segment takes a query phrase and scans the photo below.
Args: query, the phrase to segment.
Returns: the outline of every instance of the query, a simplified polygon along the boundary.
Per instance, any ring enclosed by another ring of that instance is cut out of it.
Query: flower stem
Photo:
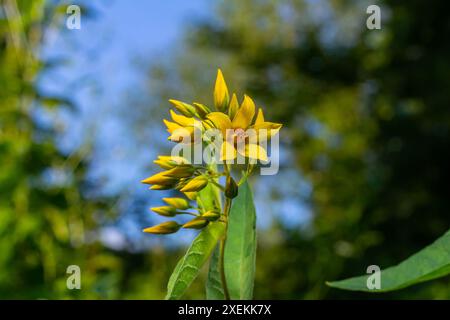
[[[225,300],[230,300],[230,296],[229,293],[225,274],[224,257],[226,241],[227,237],[228,221],[228,217],[231,206],[232,199],[225,197],[224,213],[225,221],[225,232],[224,236],[221,240],[220,245],[220,254],[219,259],[220,269],[220,273],[223,291]],[[228,166],[225,162],[224,166],[225,172],[227,176],[229,175],[229,171]]]

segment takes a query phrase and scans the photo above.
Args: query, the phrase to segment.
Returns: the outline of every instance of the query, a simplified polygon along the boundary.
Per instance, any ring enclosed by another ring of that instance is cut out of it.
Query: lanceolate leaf
[[[381,289],[368,289],[367,280],[371,274],[339,281],[327,283],[329,286],[347,290],[377,292],[385,292],[404,288],[411,285],[444,276],[450,273],[450,230],[443,236],[427,247],[423,249],[397,265],[386,269],[381,272]]]
[[[165,299],[179,299],[185,292],[197,276],[201,268],[209,258],[219,239],[224,234],[225,226],[223,222],[211,222],[206,228],[202,230],[192,243],[185,255],[178,264],[170,278],[168,285],[168,291]]]
[[[224,300],[224,294],[220,275],[219,266],[219,257],[220,247],[221,246],[217,245],[211,257],[207,281],[206,284],[206,298],[209,300]]]
[[[237,197],[233,201],[228,220],[228,227],[226,244],[225,249],[225,273],[229,292],[231,299],[252,299],[253,295],[253,286],[255,270],[256,250],[256,214],[251,191],[248,183],[246,180],[239,188]]]

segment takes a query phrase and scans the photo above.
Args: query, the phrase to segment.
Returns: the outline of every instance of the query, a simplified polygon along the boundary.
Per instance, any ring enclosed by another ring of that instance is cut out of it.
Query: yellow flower
[[[219,110],[223,111],[224,109],[225,111],[228,106],[229,100],[229,96],[228,89],[226,84],[222,73],[220,69],[218,69],[215,85],[214,92],[214,101],[215,107]]]
[[[264,129],[267,134],[267,138],[278,132],[282,125],[275,123],[265,121],[262,109],[258,109],[258,115],[253,123],[253,119],[255,116],[255,105],[253,101],[249,96],[245,95],[240,108],[235,111],[228,113],[231,115],[235,113],[232,119],[227,115],[221,112],[213,112],[207,115],[206,119],[213,123],[216,128],[222,131],[223,141],[221,153],[221,160],[232,160],[236,158],[238,152],[243,156],[252,159],[267,161],[267,153],[265,149],[259,145],[258,138]],[[253,132],[256,136],[251,139],[249,133]],[[238,102],[233,102],[234,96],[232,98],[233,105]],[[250,129],[254,131],[245,132]],[[237,107],[233,106],[234,110]]]
[[[240,106],[237,97],[233,92],[230,100],[229,92],[222,71],[218,69],[213,95],[215,111],[203,104],[195,102],[190,104],[177,100],[169,100],[175,109],[170,111],[170,119],[163,120],[170,135],[168,139],[177,143],[187,143],[190,148],[193,142],[208,146],[216,143],[217,136],[212,132],[208,132],[209,129],[218,129],[222,135],[218,142],[222,143],[220,157],[222,161],[233,160],[239,155],[249,159],[267,161],[267,153],[262,143],[280,130],[281,124],[266,121],[262,109],[257,109],[252,99],[246,94]],[[209,182],[219,186],[217,190],[223,191],[225,201],[230,201],[238,195],[238,186],[231,176],[228,165],[224,166],[223,172],[218,171],[217,167],[204,164],[192,164],[182,156],[158,156],[154,163],[165,170],[143,180],[142,183],[150,184],[152,190],[165,190],[174,189],[184,193],[187,199],[178,197],[162,198],[166,205],[150,208],[154,212],[165,217],[173,217],[179,214],[189,214],[197,216],[190,221],[182,225],[174,221],[167,222],[144,229],[144,232],[156,234],[167,234],[177,232],[181,227],[191,229],[202,229],[212,221],[216,221],[226,214],[226,206],[222,209],[217,198],[214,202],[214,209],[208,210],[204,207],[198,192],[207,186]],[[249,160],[246,174],[250,174],[254,164]],[[220,185],[219,177],[226,175],[225,186]],[[192,207],[189,201],[197,201],[197,207]],[[199,213],[194,213],[186,210],[194,210]]]
[[[181,227],[177,222],[173,221],[169,221],[144,229],[143,231],[148,233],[157,234],[168,234],[177,232]]]

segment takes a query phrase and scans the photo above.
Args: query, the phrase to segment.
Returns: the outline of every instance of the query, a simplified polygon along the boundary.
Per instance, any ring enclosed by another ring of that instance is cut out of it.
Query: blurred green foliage
[[[66,267],[72,264],[80,265],[84,274],[83,286],[91,287],[103,270],[111,270],[121,263],[115,257],[103,252],[100,244],[84,245],[88,231],[95,227],[93,213],[106,207],[101,201],[86,201],[81,190],[84,182],[85,165],[79,152],[75,152],[68,156],[61,153],[55,145],[56,128],[43,125],[34,117],[37,111],[45,107],[48,112],[56,112],[57,108],[71,107],[63,98],[42,95],[36,88],[36,76],[47,67],[38,57],[46,28],[61,16],[57,12],[58,7],[46,5],[44,1],[24,1],[4,0],[1,7],[0,34],[0,161],[2,170],[0,176],[0,298],[62,298],[77,297],[79,292],[66,290]],[[103,297],[101,292],[83,291],[84,297]],[[57,183],[48,183],[51,175],[62,177]]]
[[[252,95],[267,111],[268,117],[285,125],[281,133],[285,148],[293,152],[297,169],[312,186],[312,193],[306,200],[312,205],[314,216],[312,225],[299,232],[280,222],[259,239],[277,239],[261,243],[257,261],[257,282],[255,288],[255,298],[450,298],[449,277],[395,293],[372,296],[366,294],[342,292],[324,286],[324,281],[343,278],[364,273],[369,265],[376,264],[383,268],[396,264],[441,236],[449,227],[450,123],[449,93],[446,89],[450,81],[450,45],[446,40],[450,34],[449,16],[444,3],[429,5],[421,0],[402,3],[391,1],[376,1],[382,7],[382,30],[369,30],[365,27],[367,6],[374,3],[361,1],[236,1],[222,2],[215,21],[207,21],[191,29],[183,51],[178,57],[175,72],[156,66],[153,72],[163,84],[175,78],[184,90],[183,96],[193,96],[212,75],[216,66],[221,67],[230,83],[238,83],[237,88]],[[206,75],[197,70],[208,70]]]
[[[263,106],[269,118],[284,124],[281,139],[285,149],[292,151],[296,168],[312,187],[312,194],[305,200],[312,206],[314,216],[311,225],[301,229],[278,222],[259,236],[255,297],[261,299],[372,298],[450,298],[449,277],[397,292],[373,296],[361,293],[344,292],[326,287],[324,282],[362,274],[371,263],[385,267],[397,263],[439,237],[449,228],[450,130],[449,86],[450,82],[450,20],[444,2],[431,4],[417,0],[406,2],[376,1],[382,8],[382,30],[366,30],[365,25],[367,3],[363,1],[319,1],[331,14],[319,19],[311,10],[311,1],[230,0],[219,3],[215,20],[200,22],[187,32],[183,50],[168,62],[155,65],[151,71],[151,94],[161,98],[160,105],[166,107],[166,99],[175,92],[181,97],[196,97],[203,101],[211,100],[209,83],[219,65],[230,83],[235,83],[240,92],[248,92]],[[34,116],[36,111],[56,112],[62,108],[73,107],[66,97],[47,96],[36,89],[36,77],[52,65],[47,61],[41,61],[38,54],[46,30],[65,13],[59,6],[39,1],[2,0],[0,16],[0,250],[0,298],[164,298],[167,280],[181,252],[157,246],[144,253],[108,250],[95,236],[103,221],[116,215],[113,208],[114,199],[87,197],[86,160],[90,145],[67,155],[56,147],[57,126],[43,126]],[[72,264],[80,265],[82,272],[82,291],[66,290],[66,267]],[[204,272],[185,298],[203,298]],[[57,183],[49,183],[48,177],[56,174],[65,178]],[[145,109],[146,117],[136,117],[145,124],[152,115]]]

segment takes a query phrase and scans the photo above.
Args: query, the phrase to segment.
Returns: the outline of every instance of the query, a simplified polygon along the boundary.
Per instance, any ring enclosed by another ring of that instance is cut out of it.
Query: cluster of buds
[[[211,221],[217,221],[220,217],[220,208],[215,208],[215,210],[206,210],[201,207],[197,208],[190,203],[196,200],[199,191],[206,187],[209,182],[213,179],[217,179],[217,175],[206,167],[202,166],[195,166],[191,164],[184,157],[160,156],[153,162],[165,170],[145,179],[141,183],[153,185],[149,189],[156,190],[165,190],[174,189],[180,191],[186,198],[177,197],[171,198],[162,198],[166,206],[154,207],[151,210],[161,216],[170,217],[185,214],[194,216],[194,219],[184,224],[179,224],[174,221],[167,222],[148,228],[144,229],[144,232],[159,234],[167,234],[176,232],[181,228],[196,229],[200,229],[204,227]]]
[[[249,96],[245,95],[240,106],[236,94],[232,95],[231,100],[222,72],[218,69],[214,92],[214,110],[203,104],[194,102],[190,104],[176,100],[169,100],[178,112],[170,110],[171,121],[164,119],[165,124],[170,135],[168,140],[191,147],[197,145],[218,145],[217,161],[210,163],[193,163],[183,156],[160,156],[153,162],[165,170],[141,181],[142,183],[151,185],[150,190],[177,190],[187,198],[164,198],[165,206],[151,208],[153,212],[166,217],[174,217],[178,215],[187,214],[195,217],[183,225],[173,221],[167,222],[145,229],[144,232],[159,234],[167,234],[176,232],[181,228],[201,229],[207,226],[209,222],[221,219],[225,221],[232,199],[238,195],[238,185],[231,175],[230,165],[238,157],[246,159],[247,167],[245,171],[245,176],[251,173],[257,161],[267,162],[268,158],[264,143],[281,128],[280,124],[265,121],[262,109],[259,108],[257,114],[255,104]],[[217,202],[212,210],[204,208],[198,200],[198,193],[210,183],[222,191],[225,199],[224,210]],[[217,163],[223,164],[223,171],[219,172],[217,168]],[[225,187],[219,183],[221,177],[225,177]],[[196,202],[199,206],[192,206],[190,202]],[[214,130],[214,135],[208,134]]]

